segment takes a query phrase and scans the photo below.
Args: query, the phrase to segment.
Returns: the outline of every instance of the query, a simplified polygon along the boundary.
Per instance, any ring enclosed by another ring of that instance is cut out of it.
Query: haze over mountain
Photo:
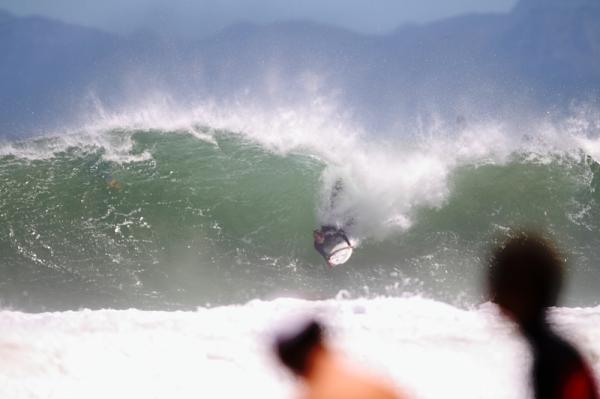
[[[390,32],[403,23],[425,23],[470,12],[505,12],[514,6],[517,0],[402,0],[310,0],[296,1],[266,0],[137,0],[102,0],[54,0],[50,2],[35,0],[3,0],[1,7],[17,15],[36,15],[57,19],[74,24],[92,27],[120,34],[127,34],[140,31],[152,31],[156,34],[201,39],[239,21],[264,24],[288,20],[308,20],[370,34],[381,34]]]
[[[482,114],[495,116],[560,108],[572,101],[595,101],[600,93],[600,3],[596,0],[522,0],[510,13],[466,15],[423,25],[404,26],[385,36],[370,36],[305,21],[292,21],[265,25],[237,24],[201,41],[171,41],[148,34],[121,36],[38,17],[19,17],[3,12],[0,16],[0,135],[9,136],[28,134],[80,119],[91,103],[101,102],[107,110],[142,102],[152,95],[167,95],[176,102],[187,105],[211,99],[217,101],[252,101],[274,104],[302,101],[318,95],[329,95],[376,127],[384,126],[399,120],[407,121],[432,113],[453,117]]]

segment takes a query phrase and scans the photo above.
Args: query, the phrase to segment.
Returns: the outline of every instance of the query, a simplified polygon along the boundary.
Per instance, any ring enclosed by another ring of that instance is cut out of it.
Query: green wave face
[[[10,153],[0,158],[0,268],[3,305],[28,310],[124,307],[163,309],[185,309],[200,305],[231,303],[283,295],[300,295],[311,298],[331,297],[344,288],[354,295],[420,293],[455,302],[480,300],[478,292],[482,257],[491,239],[507,228],[524,225],[545,228],[568,247],[574,273],[570,298],[573,303],[589,303],[597,276],[598,240],[597,165],[589,160],[555,160],[543,163],[518,156],[504,165],[462,165],[449,175],[449,197],[438,207],[414,206],[414,223],[407,231],[391,230],[376,239],[365,235],[352,260],[345,266],[329,272],[312,247],[311,230],[318,225],[317,214],[325,190],[324,170],[334,167],[306,153],[276,154],[238,135],[218,131],[205,141],[185,132],[138,131],[110,131],[104,138],[117,145],[126,137],[133,145],[125,151],[130,160],[111,161],[110,147],[96,144],[67,146],[37,160]],[[47,138],[26,143],[27,148],[50,149],[56,147],[55,139]]]
[[[105,150],[100,148],[70,148],[48,159],[28,160],[7,156],[0,160],[0,204],[3,222],[0,228],[3,282],[4,300],[19,306],[75,307],[80,306],[175,306],[244,299],[272,284],[282,273],[291,271],[298,258],[310,256],[310,232],[315,224],[313,206],[322,166],[312,158],[300,156],[277,156],[235,136],[217,133],[214,144],[183,134],[163,134],[156,132],[138,132],[133,135],[133,154],[151,152],[152,158],[142,162],[117,163],[104,160]]]

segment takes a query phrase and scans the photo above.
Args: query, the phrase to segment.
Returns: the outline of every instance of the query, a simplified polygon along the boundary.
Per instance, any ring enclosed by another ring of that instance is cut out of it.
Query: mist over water
[[[425,129],[388,136],[363,128],[330,103],[317,100],[308,106],[265,111],[250,107],[223,110],[211,106],[175,111],[158,105],[120,114],[100,113],[101,118],[82,127],[22,141],[5,142],[0,149],[1,236],[3,305],[27,311],[94,308],[188,309],[207,305],[241,303],[256,298],[268,299],[284,295],[320,299],[332,298],[342,291],[353,297],[418,294],[466,307],[482,302],[480,276],[488,245],[514,227],[527,226],[546,229],[566,251],[572,273],[567,298],[567,304],[595,305],[593,282],[598,278],[598,163],[597,119],[590,109],[558,122],[537,122],[535,130],[518,131],[504,123],[438,123]],[[341,223],[360,244],[349,263],[329,272],[312,247],[311,230],[323,223]],[[335,186],[343,189],[331,200]]]

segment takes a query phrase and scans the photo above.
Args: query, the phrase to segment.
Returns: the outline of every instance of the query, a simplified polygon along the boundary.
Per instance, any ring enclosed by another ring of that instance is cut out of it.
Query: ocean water
[[[331,323],[334,346],[386,376],[418,398],[451,397],[514,398],[527,396],[526,372],[530,356],[511,325],[497,316],[481,289],[488,248],[514,227],[541,228],[557,241],[568,261],[569,276],[564,305],[552,313],[557,327],[583,348],[596,372],[600,373],[598,270],[599,243],[600,119],[589,114],[533,123],[519,130],[512,125],[488,122],[433,123],[413,131],[389,135],[367,131],[327,104],[318,101],[306,108],[259,110],[250,108],[224,110],[209,106],[177,111],[156,107],[99,116],[91,123],[0,145],[0,312],[2,364],[2,397],[203,397],[290,396],[294,381],[275,367],[267,347],[273,330],[289,316],[316,313]],[[341,224],[359,245],[351,261],[329,272],[312,247],[312,230],[322,224]]]

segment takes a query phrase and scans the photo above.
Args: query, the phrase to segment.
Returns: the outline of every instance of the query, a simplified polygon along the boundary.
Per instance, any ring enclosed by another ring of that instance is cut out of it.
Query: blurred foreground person
[[[490,260],[488,279],[488,286],[491,300],[501,308],[502,312],[516,322],[531,348],[533,356],[532,376],[532,387],[536,399],[599,399],[599,394],[591,370],[575,348],[554,332],[547,320],[547,309],[556,305],[563,282],[565,270],[564,261],[551,243],[543,238],[534,234],[521,233],[507,241],[494,251]]]
[[[332,351],[325,343],[323,327],[317,321],[309,321],[295,331],[288,334],[282,334],[277,338],[274,349],[281,363],[306,383],[307,390],[303,398],[308,399],[399,399],[393,388],[379,380],[367,376],[363,373],[350,368],[339,355]]]

